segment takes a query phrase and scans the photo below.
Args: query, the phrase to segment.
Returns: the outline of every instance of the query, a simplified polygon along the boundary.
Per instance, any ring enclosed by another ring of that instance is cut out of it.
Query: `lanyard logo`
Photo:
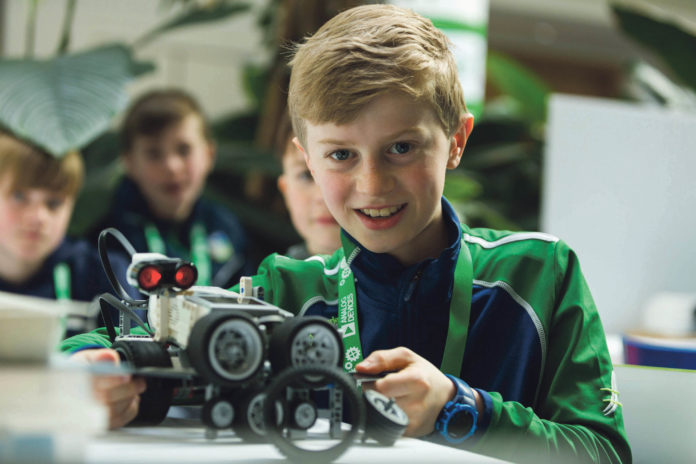
[[[355,364],[359,363],[362,359],[362,353],[357,322],[355,285],[353,274],[344,257],[341,261],[341,273],[339,283],[339,297],[338,318],[337,322],[338,330],[342,335],[344,348],[344,369],[349,372],[353,370]]]

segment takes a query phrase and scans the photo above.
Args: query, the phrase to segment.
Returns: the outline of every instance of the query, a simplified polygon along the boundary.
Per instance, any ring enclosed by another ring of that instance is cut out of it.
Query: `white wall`
[[[248,61],[263,61],[269,58],[261,43],[261,34],[256,24],[257,12],[268,0],[252,0],[253,10],[218,22],[180,29],[164,35],[137,51],[138,59],[155,61],[157,68],[156,72],[139,79],[129,89],[130,95],[136,95],[148,88],[163,85],[184,87],[200,99],[207,113],[213,117],[247,108],[249,104],[241,87],[241,68]],[[173,8],[164,8],[165,2],[158,0],[83,0],[77,2],[73,31],[71,50],[83,50],[98,44],[117,42],[129,43],[176,12]],[[62,0],[44,0],[39,2],[35,51],[38,58],[53,54],[58,43],[66,2]],[[4,56],[20,56],[24,53],[27,9],[30,2],[26,0],[5,0],[5,23],[2,28]]]
[[[545,157],[542,210],[542,230],[563,238],[577,251],[584,272],[594,296],[607,332],[618,332],[639,326],[641,305],[653,294],[663,291],[696,292],[696,114],[670,111],[660,108],[600,99],[556,95],[551,98]]]

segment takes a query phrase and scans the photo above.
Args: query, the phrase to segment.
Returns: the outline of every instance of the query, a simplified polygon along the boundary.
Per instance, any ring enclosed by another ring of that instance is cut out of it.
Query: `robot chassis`
[[[154,253],[137,253],[119,231],[107,228],[99,237],[99,249],[105,271],[120,298],[105,293],[98,299],[112,344],[128,370],[147,379],[147,390],[142,394],[139,413],[132,425],[155,425],[163,421],[171,405],[202,405],[201,417],[208,438],[215,438],[220,430],[231,429],[246,442],[270,442],[290,460],[298,462],[330,462],[337,458],[362,434],[362,439],[372,438],[382,445],[392,445],[408,426],[408,417],[392,400],[373,390],[360,391],[360,385],[375,378],[348,374],[343,371],[343,347],[340,334],[325,318],[313,316],[298,317],[263,300],[262,288],[253,288],[250,277],[241,278],[239,293],[212,287],[193,286],[198,274],[192,263]],[[126,281],[148,296],[148,300],[135,300],[129,297],[111,270],[106,251],[106,239],[111,234],[132,255]],[[328,420],[328,440],[313,440],[311,448],[302,446],[319,417]],[[111,317],[114,308],[119,311],[119,333],[115,331]],[[144,335],[131,333],[132,322],[146,331]],[[138,315],[144,311],[147,315],[147,326]]]

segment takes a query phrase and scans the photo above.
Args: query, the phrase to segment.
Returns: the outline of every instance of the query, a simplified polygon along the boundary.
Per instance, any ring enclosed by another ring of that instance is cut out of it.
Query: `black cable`
[[[113,344],[117,336],[114,326],[114,324],[109,311],[110,308],[109,303],[105,297],[103,296],[111,294],[105,293],[98,297],[98,301],[101,309],[102,318],[104,322],[108,334],[111,342]]]
[[[107,251],[107,246],[106,241],[109,235],[113,236],[119,242],[131,258],[137,252],[132,245],[121,232],[114,228],[103,229],[98,238],[98,250],[103,268],[115,292],[123,300],[133,305],[139,306],[147,302],[147,300],[137,300],[130,297],[121,284],[113,271]]]
[[[102,316],[105,320],[105,324],[110,338],[113,344],[116,337],[116,333],[107,309],[104,303],[110,304],[111,306],[124,313],[147,333],[151,336],[155,335],[133,310],[130,306],[117,298],[113,294],[105,293],[100,295],[99,299],[102,311]]]

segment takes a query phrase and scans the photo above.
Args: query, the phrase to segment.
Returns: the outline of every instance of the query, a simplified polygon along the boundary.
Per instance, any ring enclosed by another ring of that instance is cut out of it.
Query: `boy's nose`
[[[42,202],[33,202],[26,210],[25,219],[29,222],[33,224],[42,223],[50,216],[49,208]]]
[[[392,177],[387,167],[382,163],[376,160],[364,160],[362,168],[358,173],[356,182],[357,190],[361,193],[372,196],[377,196],[388,192],[393,188],[394,184]]]
[[[169,171],[174,172],[180,170],[184,164],[183,159],[175,153],[168,153],[164,160],[164,168]]]

